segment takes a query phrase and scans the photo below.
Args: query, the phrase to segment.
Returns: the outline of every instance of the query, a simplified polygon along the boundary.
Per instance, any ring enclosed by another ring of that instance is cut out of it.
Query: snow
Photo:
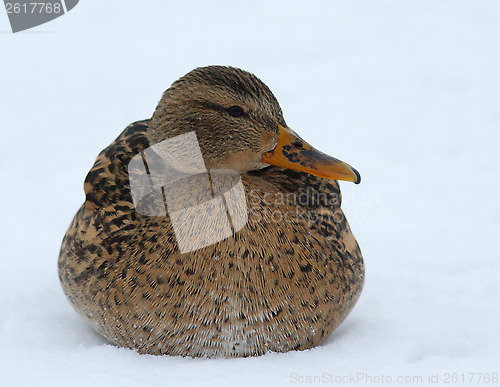
[[[457,373],[456,384],[493,385],[471,373],[498,373],[500,361],[500,257],[499,146],[500,108],[500,2],[493,0],[398,0],[323,2],[278,1],[181,3],[156,1],[132,2],[85,0],[63,17],[24,33],[11,34],[6,14],[0,11],[1,48],[0,107],[2,126],[0,269],[0,386],[76,386],[257,385],[378,384],[424,384],[430,378],[446,386],[446,373]],[[164,89],[193,67],[209,64],[228,64],[252,71],[268,84],[279,99],[289,125],[313,145],[355,166],[362,174],[361,186],[343,182],[344,208],[364,255],[367,270],[365,289],[354,311],[324,344],[311,350],[243,359],[199,359],[146,356],[108,344],[79,318],[66,300],[58,283],[56,264],[60,243],[73,215],[83,200],[83,180],[98,153],[132,121],[150,117]]]

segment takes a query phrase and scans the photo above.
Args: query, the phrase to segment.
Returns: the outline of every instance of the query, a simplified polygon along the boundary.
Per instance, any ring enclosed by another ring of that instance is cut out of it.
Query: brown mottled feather
[[[136,212],[132,202],[126,166],[133,156],[150,145],[147,134],[150,120],[133,123],[107,148],[100,154],[85,181],[86,200],[71,223],[62,245],[59,260],[59,275],[64,291],[76,310],[90,322],[93,327],[113,343],[135,349],[142,353],[196,356],[244,356],[259,355],[269,351],[285,352],[289,350],[310,348],[323,340],[343,321],[358,299],[364,283],[364,268],[361,253],[340,208],[340,190],[337,182],[275,167],[242,174],[249,211],[248,223],[231,237],[207,247],[184,254],[179,253],[169,217],[147,217]],[[279,201],[287,194],[308,198],[294,203]],[[284,221],[272,221],[276,213],[288,215]]]

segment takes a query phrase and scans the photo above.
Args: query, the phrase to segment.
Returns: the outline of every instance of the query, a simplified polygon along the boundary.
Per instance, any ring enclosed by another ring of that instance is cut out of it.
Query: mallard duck
[[[132,123],[98,156],[84,183],[86,199],[74,218],[63,240],[58,263],[58,271],[63,290],[76,311],[112,343],[147,354],[164,354],[197,357],[241,357],[311,348],[325,339],[349,314],[361,293],[364,281],[364,265],[359,247],[340,208],[339,179],[359,183],[360,175],[354,168],[313,148],[287,126],[278,101],[268,87],[253,74],[233,67],[209,66],[193,70],[175,82],[165,92],[151,118]]]

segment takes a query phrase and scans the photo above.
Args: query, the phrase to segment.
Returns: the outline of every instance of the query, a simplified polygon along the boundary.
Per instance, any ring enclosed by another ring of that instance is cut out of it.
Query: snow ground
[[[309,385],[307,377],[323,377],[320,382],[358,383],[381,384],[424,384],[430,375],[446,386],[446,373],[458,373],[458,384],[495,385],[468,373],[500,373],[500,249],[499,156],[500,102],[500,2],[493,0],[395,0],[243,2],[216,1],[191,4],[160,1],[134,2],[85,0],[65,16],[24,33],[11,34],[5,12],[0,12],[0,105],[3,160],[0,164],[2,216],[0,232],[0,386],[36,386]],[[269,85],[279,99],[289,125],[315,146],[354,165],[364,177],[361,185],[343,184],[344,208],[364,254],[367,269],[365,290],[352,314],[322,346],[311,350],[244,359],[214,360],[145,356],[109,345],[80,320],[66,300],[58,283],[56,263],[60,242],[73,215],[83,200],[83,180],[99,151],[110,143],[128,123],[150,116],[165,87],[192,68],[209,64],[231,64],[254,72]]]

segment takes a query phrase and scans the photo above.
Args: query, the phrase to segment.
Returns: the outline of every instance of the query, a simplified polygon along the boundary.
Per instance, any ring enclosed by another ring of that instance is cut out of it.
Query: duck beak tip
[[[352,168],[353,172],[356,174],[357,180],[353,182],[357,185],[360,184],[361,180],[361,176],[359,172],[354,168]]]

